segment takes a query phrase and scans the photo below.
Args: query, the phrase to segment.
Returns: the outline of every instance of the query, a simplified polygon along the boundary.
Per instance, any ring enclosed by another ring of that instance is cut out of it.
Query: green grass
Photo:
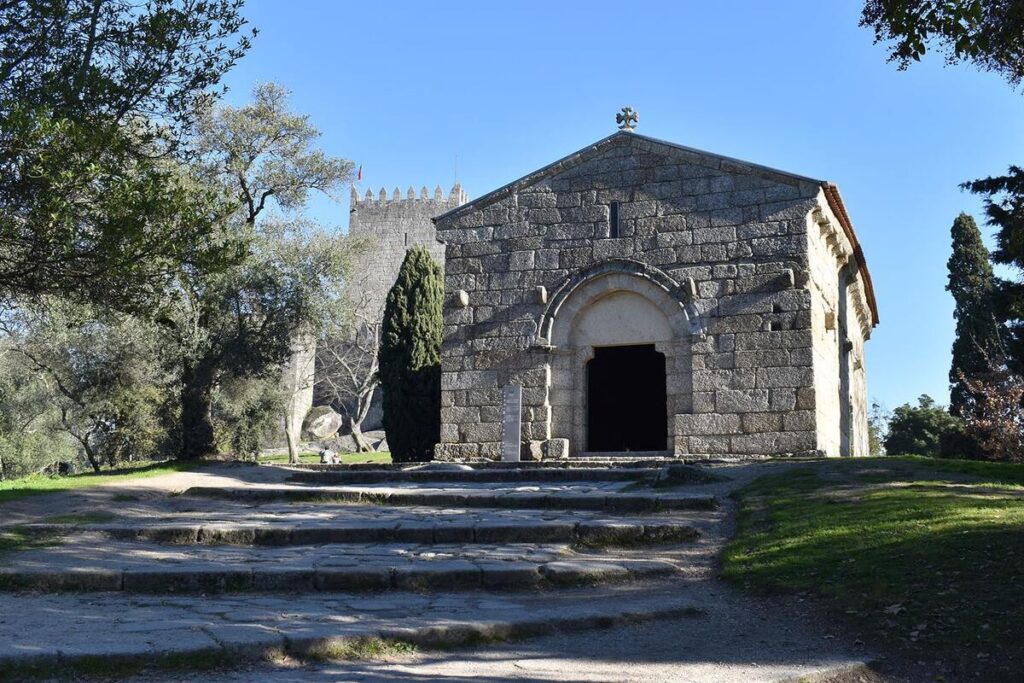
[[[49,517],[42,520],[43,523],[52,524],[65,524],[69,525],[92,524],[108,522],[114,519],[114,515],[105,511],[96,511],[87,513],[62,515]]]
[[[724,575],[728,579],[758,592],[806,593],[819,597],[834,617],[846,623],[866,641],[912,658],[943,659],[963,674],[981,671],[991,680],[1024,667],[1024,646],[1019,638],[1024,612],[1019,590],[1024,583],[1024,488],[1019,486],[1022,466],[912,458],[878,458],[825,462],[762,477],[739,492],[741,511],[739,532],[724,554]],[[983,477],[984,486],[971,485],[963,475]]]
[[[305,660],[318,662],[346,660],[351,661],[370,661],[415,654],[418,650],[415,645],[402,641],[377,637],[363,637],[357,638],[333,639],[314,644],[298,653],[301,658]]]
[[[931,469],[944,472],[965,474],[982,478],[997,483],[1024,485],[1024,464],[930,458],[921,456],[898,456],[895,460],[926,466]],[[887,457],[883,462],[891,459]]]
[[[133,467],[128,467],[102,472],[98,474],[90,473],[62,477],[38,474],[17,479],[0,482],[0,504],[30,496],[83,488],[114,483],[127,480],[148,478],[181,471],[187,471],[200,467],[201,463],[168,461],[167,462],[143,463]]]
[[[341,454],[341,464],[368,463],[374,463],[387,464],[391,463],[391,456],[389,452],[356,453]],[[260,458],[260,463],[265,464],[288,464],[288,458],[287,454],[280,454],[276,455],[266,456]],[[300,462],[308,464],[317,464],[321,461],[318,453],[310,452],[300,453]]]
[[[12,552],[52,546],[59,543],[61,536],[56,532],[44,532],[36,530],[31,530],[18,526],[0,527],[0,556],[8,552]]]

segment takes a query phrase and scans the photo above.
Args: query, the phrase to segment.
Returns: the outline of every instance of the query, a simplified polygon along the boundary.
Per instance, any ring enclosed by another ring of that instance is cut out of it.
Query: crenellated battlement
[[[383,186],[376,194],[372,189],[367,189],[364,196],[360,196],[359,191],[353,186],[351,190],[351,202],[354,209],[357,204],[411,202],[445,203],[454,207],[465,203],[469,199],[459,183],[455,183],[446,197],[440,185],[435,186],[432,197],[426,186],[422,186],[418,195],[410,185],[404,194],[397,186],[390,194]]]
[[[445,248],[437,239],[433,219],[467,202],[468,198],[462,187],[457,182],[447,194],[438,185],[432,193],[424,185],[417,194],[412,185],[404,192],[398,188],[360,191],[352,188],[349,221],[349,234],[370,239],[373,245],[361,258],[363,262],[357,265],[353,278],[354,288],[363,293],[374,307],[382,307],[408,249],[417,245],[425,247],[442,266],[445,259]]]

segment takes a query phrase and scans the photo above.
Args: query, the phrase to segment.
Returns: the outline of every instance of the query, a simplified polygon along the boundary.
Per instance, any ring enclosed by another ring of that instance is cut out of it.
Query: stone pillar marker
[[[511,384],[504,387],[502,393],[502,461],[513,462],[520,462],[520,442],[522,415],[522,386],[515,384]]]

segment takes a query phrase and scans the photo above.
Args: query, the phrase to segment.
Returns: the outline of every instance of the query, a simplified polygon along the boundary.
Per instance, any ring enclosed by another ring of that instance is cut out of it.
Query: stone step
[[[654,458],[590,456],[585,458],[572,458],[557,460],[529,461],[469,460],[458,463],[435,461],[428,463],[358,463],[336,464],[308,463],[269,465],[265,466],[316,471],[349,471],[372,470],[407,471],[420,469],[429,470],[451,470],[463,466],[467,466],[477,470],[511,470],[584,469],[607,468],[654,469],[667,465],[688,465],[720,462],[718,460],[671,458]]]
[[[180,676],[187,667],[230,666],[259,662],[270,656],[292,655],[298,657],[339,650],[362,639],[379,638],[430,647],[452,647],[563,632],[581,631],[657,619],[701,618],[708,596],[675,580],[536,593],[435,593],[397,592],[368,595],[322,594],[210,595],[198,600],[190,596],[128,596],[116,593],[77,595],[0,594],[0,615],[20,615],[18,619],[0,619],[0,681],[85,674],[116,677],[145,666],[166,667]]]
[[[171,546],[122,541],[104,542],[98,537],[83,534],[62,544],[7,554],[0,575],[0,589],[11,591],[121,591],[131,593],[211,593],[244,591],[267,592],[323,592],[379,590],[432,590],[527,589],[629,581],[679,574],[681,570],[673,561],[624,554],[578,553],[562,544],[470,544],[425,546],[405,544],[322,545],[301,547]]]
[[[576,482],[611,481],[635,481],[655,476],[658,472],[649,468],[628,468],[608,467],[604,468],[499,468],[439,470],[435,469],[413,470],[365,469],[351,470],[317,469],[297,472],[290,477],[290,481],[320,483],[350,483],[354,484],[396,482],[459,482],[463,483],[484,482]],[[694,471],[694,477],[698,478],[703,471],[698,468],[685,468]]]
[[[692,524],[667,520],[626,521],[610,520],[514,520],[434,522],[421,520],[335,523],[331,521],[291,523],[285,519],[256,523],[221,521],[204,522],[198,521],[143,523],[53,524],[44,523],[21,525],[20,530],[41,535],[98,534],[118,540],[181,544],[284,546],[317,544],[392,543],[442,544],[447,543],[566,543],[589,547],[619,547],[696,541],[701,534]]]
[[[226,486],[200,486],[188,488],[181,495],[225,499],[255,503],[277,501],[355,503],[397,506],[474,507],[523,509],[594,510],[610,512],[652,512],[678,510],[711,510],[719,507],[715,496],[677,492],[663,493],[627,492],[611,489],[581,491],[567,490],[527,490],[474,488],[425,489],[421,488],[263,485],[242,487]]]

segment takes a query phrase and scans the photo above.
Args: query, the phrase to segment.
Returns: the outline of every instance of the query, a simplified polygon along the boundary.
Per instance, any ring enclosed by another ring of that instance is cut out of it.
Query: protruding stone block
[[[544,442],[544,459],[549,460],[559,460],[569,458],[569,443],[568,439],[560,438],[553,438]]]

